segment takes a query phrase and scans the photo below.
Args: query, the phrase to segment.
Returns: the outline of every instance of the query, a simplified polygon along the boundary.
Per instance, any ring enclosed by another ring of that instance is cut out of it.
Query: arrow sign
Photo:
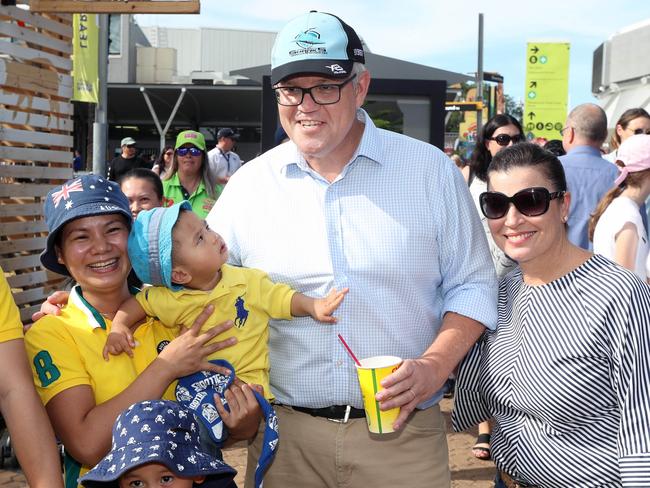
[[[530,112],[527,114],[531,120],[537,115],[535,113],[531,111],[532,112]]]
[[[531,81],[530,84],[530,88],[536,88],[537,86],[537,82],[535,81]]]
[[[536,46],[533,46],[531,49],[532,52],[536,54],[539,50],[540,49]]]

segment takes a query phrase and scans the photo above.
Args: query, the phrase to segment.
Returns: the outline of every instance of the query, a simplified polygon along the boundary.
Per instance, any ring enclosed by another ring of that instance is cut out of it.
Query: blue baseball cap
[[[92,469],[78,480],[84,486],[90,488],[96,487],[100,488],[117,487],[119,478],[127,472],[144,464],[153,463],[162,464],[178,476],[187,478],[205,476],[207,480],[199,486],[207,488],[229,488],[237,471],[219,459],[203,451],[200,446],[198,425],[193,414],[175,402],[164,400],[138,402],[132,405],[118,416],[113,426],[111,451]]]
[[[60,274],[70,276],[66,266],[58,262],[55,250],[55,244],[59,233],[65,224],[75,219],[106,214],[120,214],[125,216],[129,228],[131,227],[132,219],[128,200],[116,183],[94,174],[89,174],[68,181],[62,185],[56,187],[49,192],[45,200],[44,209],[45,218],[49,233],[46,243],[46,248],[40,256],[40,261],[45,268]]]
[[[354,62],[365,63],[364,49],[361,40],[353,29],[339,18],[329,13],[311,11],[292,20],[284,26],[277,36],[272,50],[271,69],[271,83],[275,84],[287,77],[299,74],[310,74],[323,75],[329,78],[347,78],[351,73]]]
[[[141,211],[133,224],[128,240],[128,253],[133,269],[138,277],[142,282],[156,286],[163,286],[176,290],[182,287],[173,284],[171,279],[172,265],[172,230],[178,219],[181,209],[192,211],[191,205],[187,201],[183,201],[166,208],[159,207],[149,210]]]

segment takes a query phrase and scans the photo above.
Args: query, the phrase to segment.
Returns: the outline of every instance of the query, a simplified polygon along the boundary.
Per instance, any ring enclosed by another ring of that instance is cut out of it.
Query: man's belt
[[[359,409],[346,405],[335,405],[337,406],[332,406],[320,408],[311,408],[292,406],[290,407],[294,410],[311,415],[311,416],[325,418],[332,421],[346,423],[350,419],[357,419],[365,417],[365,412],[363,409]]]
[[[529,484],[515,479],[506,472],[501,470],[499,473],[501,479],[506,488],[536,488],[536,485]]]

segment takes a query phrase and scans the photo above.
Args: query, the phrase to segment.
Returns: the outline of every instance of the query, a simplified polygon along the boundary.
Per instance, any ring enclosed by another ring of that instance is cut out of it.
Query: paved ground
[[[489,488],[493,486],[494,466],[491,462],[481,461],[474,458],[471,453],[471,447],[475,440],[476,432],[468,433],[457,433],[449,432],[448,438],[450,453],[450,468],[452,472],[452,488]],[[224,454],[225,460],[240,472],[236,479],[238,486],[243,487],[246,459],[246,448],[237,447],[227,450]],[[26,486],[25,479],[20,471],[0,470],[0,488],[22,488]],[[447,425],[450,426],[449,414],[451,409],[451,400],[443,400],[442,409],[447,419]]]

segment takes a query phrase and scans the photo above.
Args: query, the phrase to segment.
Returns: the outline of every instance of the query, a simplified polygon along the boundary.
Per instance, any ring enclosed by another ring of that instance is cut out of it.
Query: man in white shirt
[[[241,167],[242,162],[238,154],[232,151],[236,142],[240,136],[230,128],[221,128],[217,134],[217,144],[215,148],[208,152],[209,163],[212,169],[216,173],[219,184],[224,184],[228,182],[229,178]]]

